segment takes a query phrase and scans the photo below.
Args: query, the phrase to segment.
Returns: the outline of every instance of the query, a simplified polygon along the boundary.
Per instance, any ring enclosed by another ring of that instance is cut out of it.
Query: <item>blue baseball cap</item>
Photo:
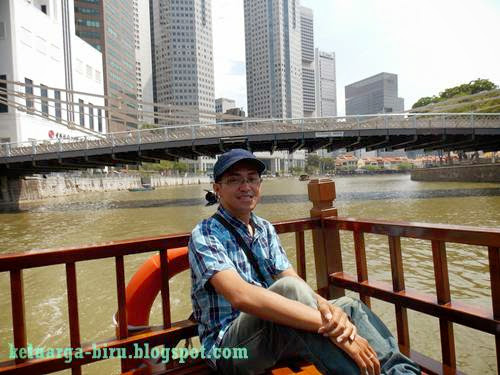
[[[254,154],[244,149],[232,149],[219,156],[217,161],[214,166],[214,181],[218,181],[223,174],[230,168],[237,163],[241,161],[245,161],[253,164],[256,168],[260,176],[265,169],[265,164],[256,158]]]

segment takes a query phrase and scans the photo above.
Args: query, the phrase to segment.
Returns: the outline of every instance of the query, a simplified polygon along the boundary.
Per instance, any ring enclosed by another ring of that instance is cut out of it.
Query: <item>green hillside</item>
[[[478,79],[468,83],[446,89],[437,96],[427,97],[420,98],[412,107],[411,112],[427,113],[428,112],[456,112],[500,113],[500,89],[491,81],[483,79]]]
[[[490,91],[478,93],[478,94],[457,97],[420,107],[413,108],[410,112],[426,113],[431,112],[450,112],[454,113],[463,112],[494,113],[500,113],[500,89],[496,89]]]

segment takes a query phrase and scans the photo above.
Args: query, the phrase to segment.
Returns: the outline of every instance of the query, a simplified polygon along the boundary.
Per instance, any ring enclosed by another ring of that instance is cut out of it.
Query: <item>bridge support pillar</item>
[[[0,203],[12,203],[10,191],[9,190],[8,177],[6,176],[0,176]]]
[[[19,209],[19,197],[20,193],[21,177],[16,177],[0,176],[0,205],[10,210],[12,209],[14,210]]]

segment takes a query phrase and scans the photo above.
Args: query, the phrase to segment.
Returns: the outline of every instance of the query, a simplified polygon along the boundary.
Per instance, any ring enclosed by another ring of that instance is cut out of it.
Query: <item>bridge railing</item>
[[[191,140],[203,138],[219,138],[245,136],[260,134],[272,134],[314,132],[332,132],[325,136],[342,136],[343,131],[371,129],[427,129],[450,128],[500,128],[500,114],[476,113],[423,113],[406,113],[398,114],[362,115],[313,118],[283,119],[264,119],[206,124],[161,126],[154,128],[149,128],[67,139],[62,138],[12,143],[0,143],[0,157],[6,157],[78,150],[112,147],[126,145],[135,145],[180,140]]]

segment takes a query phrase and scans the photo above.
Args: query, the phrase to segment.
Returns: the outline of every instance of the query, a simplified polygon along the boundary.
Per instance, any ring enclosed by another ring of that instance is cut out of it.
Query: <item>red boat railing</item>
[[[312,230],[318,292],[329,298],[335,298],[344,294],[344,288],[360,293],[360,298],[369,305],[371,297],[395,304],[398,341],[402,351],[411,356],[429,373],[457,374],[453,328],[453,322],[495,335],[498,372],[500,367],[500,230],[491,228],[478,228],[457,226],[364,220],[338,217],[333,204],[335,197],[335,186],[331,180],[313,180],[308,184],[309,197],[313,204],[310,218],[273,223],[278,233],[295,233],[297,260],[296,269],[301,276],[306,278],[305,256],[305,231]],[[65,264],[67,285],[70,343],[72,348],[82,348],[85,355],[81,358],[75,357],[69,363],[65,358],[19,359],[0,362],[0,374],[48,373],[71,368],[73,374],[81,374],[81,366],[101,360],[91,354],[92,350],[106,348],[125,348],[129,350],[135,345],[163,345],[174,347],[180,340],[197,335],[196,324],[188,320],[171,322],[168,263],[165,256],[168,249],[186,246],[189,238],[189,234],[179,234],[94,245],[85,247],[49,250],[11,254],[0,256],[0,272],[10,272],[13,337],[14,347],[27,348],[26,322],[24,308],[23,269],[60,264]],[[117,321],[117,337],[98,343],[81,343],[80,336],[76,274],[76,263],[84,261],[115,257],[116,286],[118,306]],[[124,256],[155,251],[160,252],[162,281],[161,293],[163,326],[136,333],[129,332],[127,323],[125,289]],[[488,248],[491,285],[492,309],[484,310],[451,300],[445,246],[447,242],[484,246]],[[431,245],[436,285],[436,296],[405,289],[400,237],[416,238],[430,241]],[[442,354],[442,364],[411,350],[407,314],[407,308],[439,318]],[[364,239],[364,233],[374,233],[388,236],[392,276],[392,285],[368,279],[368,272]],[[343,272],[340,236],[340,231],[352,231],[354,239],[357,275],[353,276]],[[198,362],[191,365],[186,365],[168,371],[183,372],[190,366],[189,372],[206,373],[210,371]],[[143,370],[134,371],[122,360],[122,371],[136,374]]]

